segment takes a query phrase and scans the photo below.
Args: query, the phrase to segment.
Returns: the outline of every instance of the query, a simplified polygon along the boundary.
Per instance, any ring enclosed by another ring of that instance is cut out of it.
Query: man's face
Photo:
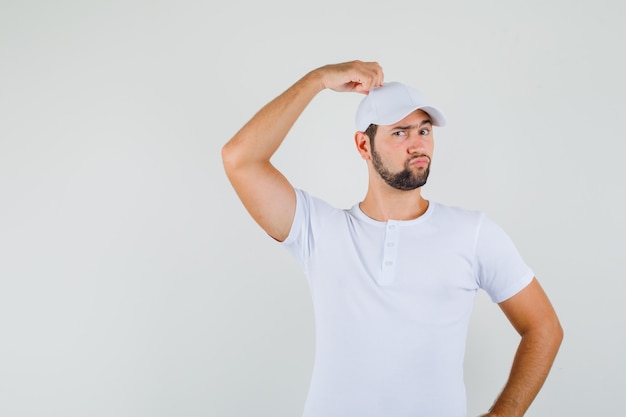
[[[393,125],[379,126],[376,133],[375,140],[371,142],[372,165],[383,180],[390,186],[399,190],[413,190],[422,186],[426,183],[430,170],[430,166],[433,148],[432,124],[429,117],[425,112],[418,110]]]

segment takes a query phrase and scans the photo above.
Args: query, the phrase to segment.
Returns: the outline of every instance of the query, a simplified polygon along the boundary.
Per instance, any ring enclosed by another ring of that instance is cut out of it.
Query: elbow
[[[551,347],[550,349],[556,354],[560,347],[564,338],[564,330],[558,319],[559,318],[554,317],[554,319],[547,322],[544,326],[542,333],[543,337],[542,338],[548,342]]]
[[[558,346],[563,341],[564,335],[564,330],[555,312],[552,319],[548,321],[549,325],[549,330]]]
[[[554,331],[556,342],[559,348],[564,338],[564,330],[562,326],[558,320],[557,321],[556,326]]]
[[[222,146],[221,153],[222,161],[224,165],[227,165],[232,158],[232,153],[230,142],[228,142]]]
[[[564,330],[556,316],[549,319],[544,319],[544,321],[526,332],[521,333],[522,337],[530,341],[533,340],[532,344],[536,343],[543,348],[541,349],[556,355],[561,345],[564,338]]]
[[[238,160],[236,150],[232,143],[228,142],[222,147],[221,151],[222,163],[225,170],[227,174],[233,170],[236,169]]]
[[[556,357],[561,347],[564,337],[564,331],[561,325],[557,321],[557,323],[552,332],[551,345],[550,351],[552,351],[553,359]]]

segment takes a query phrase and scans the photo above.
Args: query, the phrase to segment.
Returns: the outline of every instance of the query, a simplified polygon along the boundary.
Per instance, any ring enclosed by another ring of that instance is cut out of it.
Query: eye
[[[395,136],[405,136],[406,134],[407,133],[403,130],[398,130],[400,131],[396,131],[392,132],[392,135]]]
[[[428,129],[423,129],[419,131],[420,135],[428,135],[430,132],[430,130]]]

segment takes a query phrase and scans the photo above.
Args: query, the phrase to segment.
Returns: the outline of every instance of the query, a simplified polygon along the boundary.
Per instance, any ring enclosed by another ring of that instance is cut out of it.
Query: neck
[[[394,189],[386,184],[383,184],[377,187],[370,184],[365,198],[360,204],[361,210],[369,217],[377,221],[398,220],[411,220],[419,217],[426,212],[429,204],[421,195],[421,188],[408,191]]]

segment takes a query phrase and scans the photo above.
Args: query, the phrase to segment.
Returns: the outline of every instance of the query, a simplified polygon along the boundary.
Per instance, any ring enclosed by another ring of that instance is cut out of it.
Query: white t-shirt
[[[380,222],[367,217],[357,204],[349,210],[337,209],[301,190],[297,190],[297,208],[290,234],[283,244],[298,260],[305,273],[310,287],[315,314],[316,342],[315,364],[303,417],[466,417],[466,405],[463,366],[467,328],[476,292],[480,288],[484,289],[494,302],[501,302],[512,296],[529,284],[534,276],[508,236],[482,213],[450,207],[431,202],[423,215],[413,220]]]

